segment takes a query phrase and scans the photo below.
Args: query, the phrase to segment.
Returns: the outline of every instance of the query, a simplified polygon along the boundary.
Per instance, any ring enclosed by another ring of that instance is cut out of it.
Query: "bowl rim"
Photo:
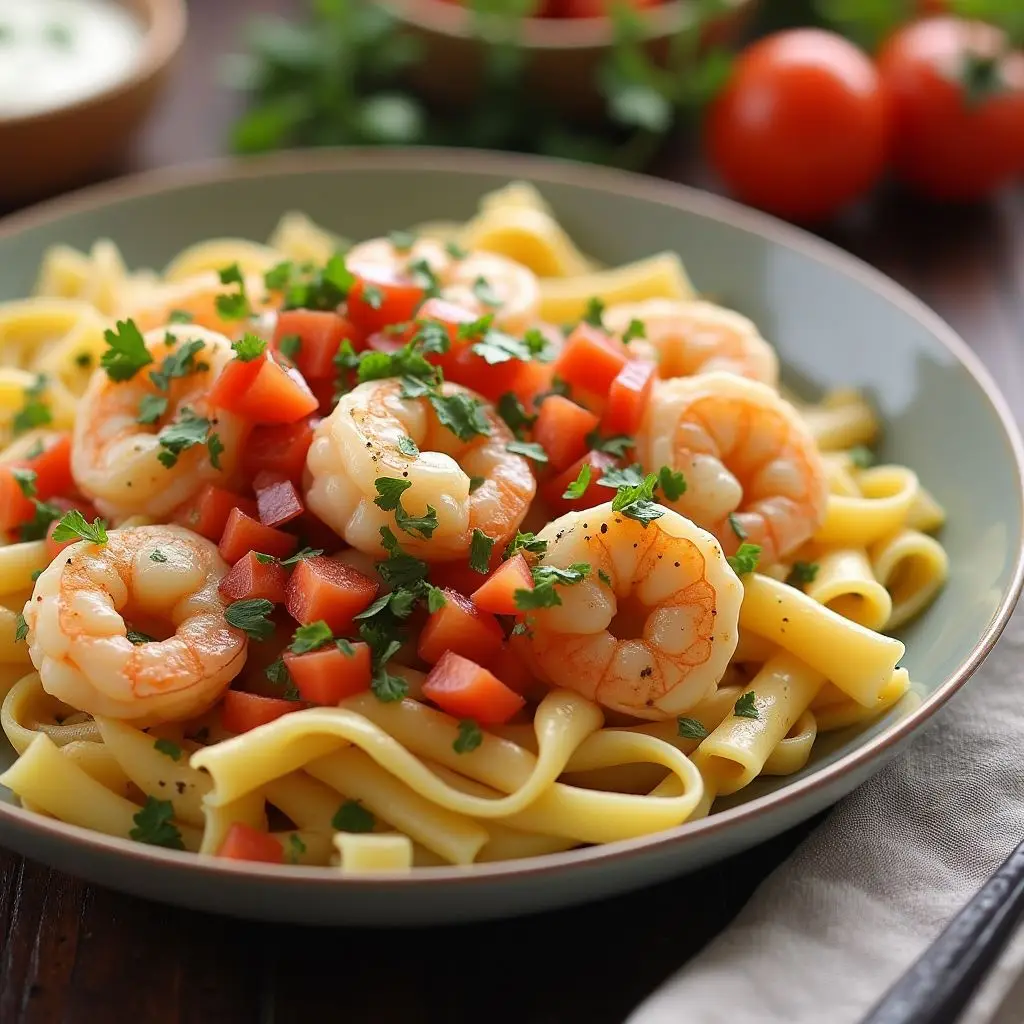
[[[110,836],[48,818],[0,800],[0,839],[7,829],[30,835],[41,844],[49,840],[77,845],[98,858],[126,858],[146,867],[206,877],[206,881],[237,885],[247,880],[296,890],[324,884],[345,889],[402,890],[433,884],[465,888],[503,882],[521,882],[566,870],[594,868],[736,828],[756,818],[778,812],[877,759],[923,725],[963,686],[993,648],[1017,603],[1024,581],[1024,443],[1008,404],[979,357],[937,313],[901,285],[861,259],[804,230],[732,200],[688,186],[627,171],[527,155],[448,148],[339,149],[297,150],[255,157],[215,159],[147,172],[91,186],[35,205],[0,220],[0,242],[35,228],[53,225],[67,215],[99,211],[114,203],[249,178],[298,177],[326,172],[419,170],[456,175],[469,171],[546,184],[584,186],[710,218],[798,252],[861,284],[916,319],[972,377],[990,404],[1009,445],[1016,473],[1023,531],[1016,546],[1012,575],[987,626],[960,664],[917,707],[834,762],[798,780],[709,817],[646,836],[514,861],[418,868],[410,872],[383,872],[348,878],[331,867],[262,865],[164,849]]]
[[[523,20],[520,42],[525,49],[554,51],[595,49],[609,47],[613,41],[612,21],[608,16],[572,19],[528,18]],[[472,41],[479,37],[473,25],[473,13],[459,4],[437,0],[378,0],[381,6],[401,22],[422,30],[461,40]],[[694,14],[694,0],[667,0],[665,2],[639,12],[638,22],[641,38],[650,40],[676,33],[692,22]],[[755,4],[758,0],[725,0],[730,7],[717,17],[726,19]]]
[[[187,32],[188,20],[186,0],[138,0],[137,4],[130,0],[115,0],[117,6],[128,9],[137,17],[136,6],[143,6],[146,11],[139,54],[134,67],[128,75],[117,79],[102,90],[59,105],[21,114],[0,115],[0,132],[30,124],[43,124],[70,116],[80,115],[91,109],[107,104],[141,87],[171,63],[181,48]]]

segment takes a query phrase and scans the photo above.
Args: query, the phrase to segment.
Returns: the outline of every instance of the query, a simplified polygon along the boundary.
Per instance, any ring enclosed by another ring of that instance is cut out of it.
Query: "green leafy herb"
[[[751,719],[757,719],[759,715],[755,700],[755,695],[754,691],[748,691],[742,695],[735,703],[733,711],[734,716]]]
[[[222,468],[220,461],[220,457],[226,449],[218,433],[210,433],[207,438],[207,446],[210,462],[213,468],[219,470]]]
[[[736,537],[742,541],[746,540],[748,536],[748,532],[734,513],[728,514],[728,521],[731,528]]]
[[[257,335],[250,333],[245,333],[241,338],[232,343],[232,347],[238,360],[242,362],[252,361],[262,356],[266,349],[266,341]],[[295,336],[287,336],[281,339],[280,345],[283,352],[283,344],[286,339]]]
[[[603,569],[598,569],[598,575],[599,579],[602,583],[610,588],[613,586],[612,580],[609,574]]]
[[[388,237],[393,247],[399,252],[407,252],[412,249],[416,241],[416,236],[414,232],[402,230],[391,231]]]
[[[304,654],[318,649],[328,644],[334,639],[331,629],[323,619],[310,624],[301,626],[296,629],[289,650],[296,654]]]
[[[735,554],[727,558],[728,563],[735,573],[740,576],[752,572],[756,569],[761,551],[761,546],[743,541]]]
[[[189,311],[182,309],[174,309],[169,312],[168,322],[172,324],[188,324],[193,322],[194,316]]]
[[[162,395],[145,394],[140,401],[137,419],[139,423],[148,425],[156,423],[166,412],[168,405],[168,398]]]
[[[168,560],[166,555],[159,549],[154,549],[149,556],[152,561],[160,563],[166,563]]]
[[[155,642],[155,638],[147,634],[129,629],[126,633],[126,639],[134,645],[140,645],[148,643]]]
[[[415,457],[420,454],[420,450],[416,443],[408,436],[403,436],[398,439],[397,444],[397,448],[401,453],[410,457]]]
[[[52,522],[60,519],[65,514],[63,509],[50,503],[33,500],[34,512],[33,518],[19,526],[18,531],[20,540],[25,541],[41,540],[45,537]]]
[[[384,294],[379,286],[371,284],[365,284],[362,290],[361,298],[372,310],[379,310],[383,306]]]
[[[582,321],[597,328],[604,329],[603,315],[605,310],[605,303],[598,297],[595,296],[588,299],[585,311],[582,317]]]
[[[462,441],[467,441],[476,436],[487,436],[492,432],[486,417],[482,403],[477,399],[461,391],[451,395],[431,394],[430,401],[439,422]]]
[[[302,348],[302,338],[297,334],[291,334],[282,336],[277,344],[278,351],[287,359],[294,364]]]
[[[457,738],[453,742],[453,750],[459,754],[469,753],[479,748],[483,741],[483,734],[478,724],[475,720],[468,718],[459,721]]]
[[[12,419],[12,432],[17,435],[38,427],[44,426],[52,422],[52,415],[50,409],[43,399],[46,386],[46,378],[42,375],[38,375],[33,385],[25,389],[24,394],[25,399],[24,404]]]
[[[129,831],[130,838],[141,843],[174,849],[183,850],[184,845],[180,831],[173,823],[174,811],[172,802],[168,800],[160,800],[148,795],[144,805],[133,817],[135,827]]]
[[[609,467],[596,482],[601,486],[617,490],[623,487],[635,487],[643,485],[646,477],[640,464],[634,463],[626,467]]]
[[[156,750],[164,754],[175,761],[179,761],[182,757],[184,753],[183,748],[177,743],[172,740],[161,737],[156,739],[154,746]]]
[[[117,322],[115,330],[106,330],[103,334],[109,348],[101,355],[100,364],[112,381],[121,382],[132,379],[139,370],[153,362],[153,358],[146,346],[142,335],[132,319]]]
[[[491,285],[483,276],[476,278],[473,284],[472,289],[475,296],[482,304],[492,307],[496,307],[501,305],[502,301]]]
[[[648,474],[640,485],[619,487],[612,503],[612,510],[638,522],[645,527],[651,522],[664,515],[665,510],[652,499],[657,480],[655,474]]]
[[[475,571],[482,574],[487,574],[490,568],[489,563],[491,554],[495,541],[479,529],[474,529],[471,541],[469,557],[470,567]]]
[[[98,517],[90,524],[79,510],[73,509],[65,513],[58,524],[54,529],[52,535],[53,540],[57,542],[73,541],[79,539],[88,541],[98,545],[107,544],[106,522]]]
[[[232,626],[245,632],[251,639],[259,641],[266,640],[274,633],[274,623],[267,618],[274,611],[274,603],[262,597],[235,601],[225,609],[225,620]]]
[[[500,396],[497,405],[497,409],[500,416],[516,436],[521,439],[528,430],[532,427],[536,420],[536,415],[528,415],[524,407],[516,396],[509,391]]]
[[[590,572],[590,565],[586,563],[575,563],[566,568],[549,565],[538,565],[531,569],[535,587],[531,590],[524,588],[515,590],[513,595],[517,607],[521,610],[527,610],[552,607],[563,604],[555,588],[562,585],[571,585],[581,582]]]
[[[463,260],[469,255],[467,251],[457,243],[453,241],[449,241],[445,245],[446,252],[455,260]]]
[[[32,469],[14,466],[10,471],[22,494],[26,498],[34,498],[37,492],[37,473]]]
[[[332,818],[331,823],[332,827],[338,831],[353,833],[368,833],[372,831],[375,825],[375,816],[363,807],[359,801],[348,800],[342,804]]]
[[[513,360],[528,362],[546,348],[546,340],[536,331],[530,333],[521,340],[496,329],[487,329],[480,340],[472,345],[472,351],[483,358],[490,366]]]
[[[421,516],[412,516],[402,507],[401,496],[412,485],[408,480],[382,477],[374,480],[378,495],[374,503],[384,511],[394,511],[395,521],[399,528],[406,532],[424,539],[429,539],[438,525],[436,509],[429,505],[426,506],[426,512]]]
[[[590,449],[609,454],[616,458],[623,458],[626,454],[635,444],[634,438],[626,435],[618,435],[602,438],[596,430],[586,437],[586,442]]]
[[[708,736],[709,732],[702,723],[695,719],[679,716],[677,719],[677,725],[678,735],[683,738],[701,740]]]
[[[183,409],[180,418],[164,427],[157,436],[159,444],[164,450],[158,453],[158,460],[167,468],[171,468],[176,464],[181,453],[194,446],[207,444],[210,422],[207,418],[196,416],[188,410]]]
[[[334,253],[321,268],[310,262],[299,264],[289,261],[277,265],[265,273],[264,282],[269,290],[284,293],[283,310],[289,310],[302,308],[324,311],[333,311],[346,299],[355,279],[347,268],[344,257],[339,253]]]
[[[15,638],[16,642],[21,642],[25,640],[28,634],[29,628],[23,614],[19,612],[16,617],[16,621]]]
[[[187,376],[192,373],[198,368],[194,359],[195,355],[205,347],[205,342],[199,339],[192,339],[177,348],[164,359],[159,370],[150,372],[150,377],[154,384],[162,391],[167,391],[172,380]]]
[[[304,547],[287,558],[281,559],[278,562],[283,566],[291,566],[310,558],[318,557],[324,553],[323,549],[315,549],[308,547]]]
[[[428,585],[427,590],[427,601],[428,611],[432,614],[438,611],[446,605],[447,601],[443,591],[436,586]]]
[[[228,285],[234,284],[238,286],[238,291],[216,296],[215,303],[218,314],[223,320],[243,320],[252,315],[252,309],[246,291],[245,282],[240,267],[236,263],[217,271],[221,284]]]
[[[547,544],[546,540],[538,539],[533,532],[518,532],[506,548],[505,553],[505,559],[511,558],[514,554],[523,551],[541,558],[546,554]]]
[[[860,469],[866,469],[875,464],[875,455],[870,449],[862,445],[857,445],[848,450],[848,456],[853,466]]]
[[[289,863],[296,864],[299,862],[299,858],[307,852],[307,846],[298,833],[290,833],[288,837],[286,852]]]
[[[658,475],[658,484],[665,497],[670,501],[677,501],[687,491],[687,485],[684,475],[680,472],[671,470],[669,466],[662,466]]]
[[[470,476],[469,481],[469,493],[472,494],[481,486],[486,482],[486,478],[479,476]]]
[[[627,344],[635,339],[642,339],[646,338],[646,329],[644,323],[638,319],[631,319],[626,330],[622,336],[622,341]]]
[[[506,450],[511,453],[523,456],[541,464],[545,464],[549,461],[547,453],[539,443],[514,440],[506,444]]]
[[[576,479],[569,484],[563,494],[563,498],[570,500],[575,500],[583,497],[590,484],[592,474],[590,464],[584,463],[581,467]]]
[[[817,563],[801,561],[796,561],[792,566],[786,581],[789,585],[797,586],[813,582],[816,578],[820,567]]]

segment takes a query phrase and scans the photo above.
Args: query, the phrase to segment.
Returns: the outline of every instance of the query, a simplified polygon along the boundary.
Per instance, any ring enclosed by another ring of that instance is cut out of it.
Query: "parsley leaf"
[[[666,498],[670,501],[676,501],[686,492],[687,486],[684,476],[681,472],[674,472],[667,466],[662,466],[658,475],[658,483]]]
[[[480,356],[491,366],[512,360],[529,361],[535,356],[534,346],[525,340],[521,340],[496,329],[488,329],[481,339],[472,345],[472,352]],[[542,346],[546,346],[543,337],[538,334]]]
[[[129,831],[130,838],[139,842],[183,851],[184,847],[180,831],[172,822],[174,811],[172,802],[168,800],[159,800],[151,796],[147,796],[145,804],[133,817],[135,827]]]
[[[516,436],[521,439],[526,431],[531,428],[537,419],[537,415],[528,415],[524,407],[516,396],[509,391],[500,396],[497,405],[497,409],[500,416]]]
[[[188,410],[183,409],[179,419],[164,427],[157,436],[159,443],[165,450],[160,452],[157,457],[166,468],[171,468],[176,464],[181,453],[194,446],[208,443],[209,419],[196,416]]]
[[[517,608],[524,610],[552,607],[563,604],[556,590],[558,585],[571,585],[583,581],[590,572],[590,565],[586,563],[574,563],[565,569],[551,565],[539,565],[531,569],[535,587],[531,590],[523,588],[515,590],[513,595]]]
[[[591,481],[591,468],[588,463],[584,463],[581,467],[576,479],[569,484],[563,494],[563,498],[570,500],[575,500],[583,497]]]
[[[538,463],[545,464],[549,461],[547,453],[539,443],[514,440],[506,444],[506,450],[511,453],[520,455],[530,459]]]
[[[205,343],[198,339],[193,339],[176,349],[164,359],[159,369],[150,372],[150,378],[159,390],[165,391],[169,389],[171,380],[185,377],[197,369],[194,360],[194,355],[205,347]]]
[[[307,846],[298,833],[291,833],[288,837],[288,843],[286,852],[289,863],[297,864],[300,856],[307,852]]]
[[[220,458],[221,454],[225,451],[225,447],[218,433],[210,433],[207,439],[207,447],[209,455],[209,459],[212,467],[218,470],[222,469]]]
[[[478,300],[486,306],[495,307],[502,305],[502,301],[486,278],[481,276],[476,278],[472,286],[473,293]]]
[[[748,533],[740,521],[734,513],[728,514],[728,521],[731,528],[736,537],[742,541],[747,539]]]
[[[486,478],[481,476],[469,476],[469,493],[472,494],[481,486],[486,482]]]
[[[463,260],[469,255],[467,251],[456,242],[450,241],[445,244],[446,253],[456,260]]]
[[[361,295],[363,301],[373,310],[378,310],[383,306],[384,294],[379,286],[372,284],[364,284]]]
[[[600,298],[595,296],[588,299],[585,311],[581,319],[586,323],[597,328],[604,328],[603,316],[605,309],[605,304]]]
[[[12,430],[15,435],[23,433],[34,428],[44,426],[52,422],[52,415],[48,405],[42,399],[46,386],[46,379],[44,375],[38,375],[34,384],[24,390],[25,399],[23,407],[16,413],[12,420]]]
[[[169,314],[168,319],[168,323],[173,324],[188,324],[193,322],[194,318],[193,314],[186,310],[182,309],[172,309]]]
[[[388,556],[385,560],[376,563],[376,567],[382,578],[393,587],[398,588],[414,587],[426,580],[429,570],[427,563],[404,552],[392,530],[387,525],[380,527],[381,544]]]
[[[106,330],[103,335],[109,347],[101,356],[100,364],[112,381],[121,382],[132,379],[139,370],[153,362],[153,358],[146,346],[142,335],[132,319],[116,322],[116,330]]]
[[[79,510],[73,509],[65,513],[58,524],[54,529],[52,535],[53,540],[57,542],[72,541],[78,539],[89,541],[95,544],[101,545],[107,543],[106,522],[98,517],[90,524]]]
[[[427,589],[427,601],[428,611],[432,614],[438,611],[447,604],[447,600],[442,589],[428,584]]]
[[[292,363],[294,364],[302,348],[302,338],[297,334],[288,334],[279,339],[277,346],[279,353]]]
[[[848,456],[853,466],[860,469],[865,469],[871,467],[875,462],[875,455],[870,449],[863,445],[857,445],[848,450]]]
[[[273,634],[275,627],[268,617],[273,611],[274,603],[264,598],[237,600],[227,607],[224,614],[227,622],[232,626],[244,632],[252,639],[260,641],[265,640]]]
[[[742,695],[735,703],[733,711],[735,716],[744,718],[755,719],[759,718],[759,713],[755,701],[755,695],[754,691],[748,691]]]
[[[622,341],[626,344],[635,339],[642,339],[646,338],[646,328],[644,323],[638,319],[631,319],[631,320],[622,336]]]
[[[28,634],[29,628],[23,614],[19,612],[16,618],[15,641],[20,642],[24,641]]]
[[[335,830],[352,833],[367,833],[372,831],[375,825],[375,817],[371,812],[365,809],[359,801],[348,800],[341,804],[338,810],[331,819],[331,825]]]
[[[293,654],[304,654],[318,649],[333,641],[333,634],[325,620],[319,620],[311,624],[300,626],[295,630],[294,637],[289,649]]]
[[[601,582],[610,588],[612,587],[612,580],[609,574],[603,569],[598,569],[598,576]]]
[[[450,395],[432,394],[429,399],[440,423],[462,441],[467,441],[476,436],[487,436],[492,432],[484,412],[484,408],[480,400],[460,391]]]
[[[478,573],[487,574],[489,570],[489,561],[495,541],[479,529],[474,529],[472,536],[469,555],[469,563],[471,568]]]
[[[378,495],[374,502],[381,510],[394,512],[396,524],[404,531],[413,535],[417,535],[423,539],[429,539],[438,525],[436,509],[427,504],[425,515],[412,517],[402,506],[400,495],[412,485],[408,480],[382,477],[374,480]]]
[[[602,486],[617,490],[623,487],[637,487],[643,485],[645,478],[641,465],[637,462],[625,467],[610,467],[604,471],[597,483]]]
[[[727,560],[729,565],[738,576],[753,572],[757,566],[761,550],[759,545],[742,542],[735,555],[728,556]]]
[[[409,436],[401,436],[397,442],[397,448],[401,453],[410,457],[415,457],[420,454],[420,450],[417,444]]]
[[[245,333],[241,338],[232,343],[232,348],[235,353],[235,358],[242,362],[252,361],[263,355],[266,349],[266,341],[257,335],[250,333]],[[281,340],[282,347],[285,339]]]
[[[346,298],[355,280],[354,276],[348,270],[343,256],[336,253],[330,257],[322,269],[311,263],[296,264],[290,260],[277,265],[264,273],[264,281],[268,290],[284,293],[283,310],[303,308],[325,311],[335,310]]]
[[[308,547],[304,547],[294,554],[287,558],[279,560],[279,564],[285,567],[295,565],[304,560],[320,556],[324,553],[324,549],[315,549]],[[263,556],[268,558],[272,556]]]
[[[689,739],[701,740],[708,736],[709,732],[703,724],[696,719],[679,716],[677,719],[678,736]]]
[[[817,563],[798,561],[792,564],[791,570],[786,580],[787,584],[795,586],[813,582],[816,578],[820,567]]]
[[[408,252],[414,246],[417,237],[415,233],[407,230],[397,230],[389,233],[388,238],[395,250],[401,253]]]
[[[634,445],[634,438],[626,435],[615,435],[603,439],[596,430],[586,436],[586,442],[590,449],[609,454],[616,458],[623,458]]]
[[[645,528],[649,523],[663,515],[665,510],[653,500],[653,493],[658,478],[653,474],[648,474],[640,485],[620,486],[612,503],[612,510],[641,523]]]
[[[22,494],[26,498],[34,498],[37,492],[37,473],[31,469],[20,467],[13,467],[10,471]]]
[[[453,742],[453,750],[459,754],[469,753],[479,748],[483,741],[483,734],[477,722],[473,718],[459,720],[458,727],[458,736]]]
[[[155,642],[155,638],[147,634],[129,629],[126,633],[126,638],[131,643],[136,646],[148,643]]]
[[[245,281],[238,264],[235,263],[218,271],[219,281],[225,285],[235,284],[239,287],[237,292],[223,294],[216,296],[215,303],[218,315],[225,320],[242,320],[252,315],[252,309],[246,292]]]
[[[518,532],[506,548],[504,555],[507,560],[521,550],[541,558],[545,555],[547,548],[547,541],[537,538],[533,532]]]
[[[137,422],[148,425],[156,423],[166,412],[168,405],[168,398],[161,395],[145,394],[140,401]]]
[[[168,560],[166,555],[159,549],[154,549],[149,556],[152,561],[160,563],[166,563]]]
[[[18,530],[20,541],[30,541],[44,539],[52,522],[60,519],[64,514],[64,510],[57,506],[50,503],[33,500],[34,508],[34,515],[32,519],[20,525]]]
[[[154,746],[156,750],[164,754],[175,761],[179,761],[182,757],[184,752],[182,747],[177,743],[172,740],[160,737],[156,739]]]

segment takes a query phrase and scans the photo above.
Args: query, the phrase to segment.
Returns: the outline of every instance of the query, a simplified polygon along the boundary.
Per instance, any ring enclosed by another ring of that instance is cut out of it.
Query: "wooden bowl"
[[[100,92],[68,104],[25,115],[0,116],[0,196],[0,204],[21,204],[76,186],[115,166],[124,153],[132,136],[150,110],[166,82],[185,35],[187,23],[185,0],[116,0],[142,21],[143,37],[135,70]]]
[[[597,87],[597,71],[614,44],[614,30],[610,17],[576,19],[529,18],[522,23],[521,45],[527,51],[526,74],[527,89],[567,116],[589,120],[601,119],[605,113],[604,100]],[[459,107],[470,103],[482,85],[484,65],[484,47],[473,11],[459,5],[438,0],[379,0],[380,4],[418,37],[426,52],[411,74],[411,83],[426,100]],[[668,41],[692,20],[695,4],[690,0],[672,0],[639,13],[643,38],[652,58],[662,62],[667,54]],[[729,45],[739,36],[756,6],[756,0],[728,0],[729,9],[706,28],[701,45]]]

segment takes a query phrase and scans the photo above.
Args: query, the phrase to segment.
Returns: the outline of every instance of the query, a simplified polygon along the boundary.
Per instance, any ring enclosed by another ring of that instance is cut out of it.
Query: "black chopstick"
[[[955,1024],[975,991],[998,958],[1024,912],[1024,846],[1022,842],[921,956],[869,1012],[860,1024]]]

